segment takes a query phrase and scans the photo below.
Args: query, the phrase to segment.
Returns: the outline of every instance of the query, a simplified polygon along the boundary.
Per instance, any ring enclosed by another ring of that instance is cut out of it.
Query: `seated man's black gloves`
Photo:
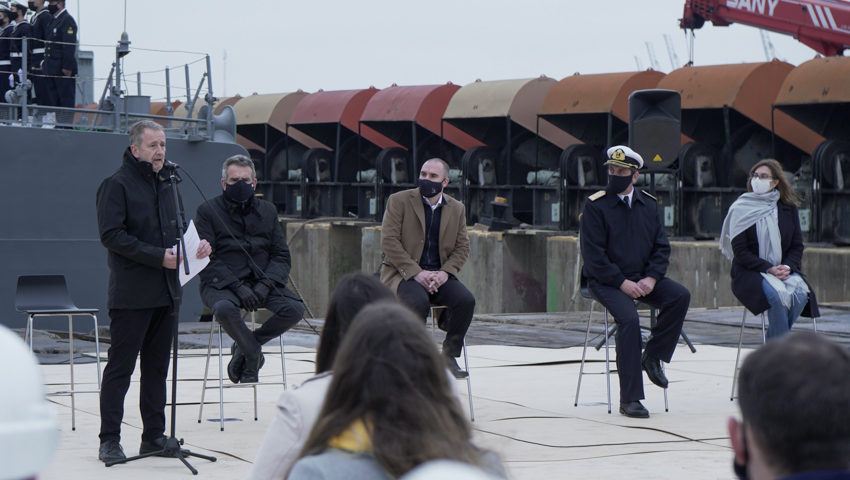
[[[266,279],[263,279],[253,286],[253,292],[258,299],[260,304],[264,304],[273,286],[270,280]]]
[[[250,287],[241,281],[229,287],[239,299],[241,308],[247,311],[252,312],[256,311],[261,306],[261,301]]]

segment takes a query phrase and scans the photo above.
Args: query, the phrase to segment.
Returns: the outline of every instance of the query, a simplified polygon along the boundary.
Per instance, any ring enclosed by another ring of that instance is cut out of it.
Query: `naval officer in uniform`
[[[670,248],[657,209],[656,199],[649,194],[633,187],[643,163],[641,156],[626,146],[614,146],[607,151],[609,180],[607,188],[590,196],[585,204],[580,223],[580,247],[584,263],[583,272],[593,297],[608,309],[618,325],[616,340],[617,364],[620,387],[620,413],[630,417],[647,418],[650,414],[640,402],[644,398],[642,368],[653,383],[663,388],[667,387],[668,381],[661,367],[661,361],[669,363],[676,347],[690,300],[690,292],[683,286],[665,276],[669,262]],[[660,310],[656,324],[653,328],[645,349],[641,355],[641,333],[635,299]]]
[[[47,0],[31,0],[32,5],[31,9],[34,13],[30,20],[32,28],[32,39],[31,43],[32,55],[30,58],[31,79],[33,87],[35,102],[39,105],[48,105],[47,81],[43,74],[42,66],[45,50],[45,44],[44,40],[47,38],[49,24],[53,21],[53,17],[46,7]],[[40,111],[37,116],[43,116],[44,112]]]

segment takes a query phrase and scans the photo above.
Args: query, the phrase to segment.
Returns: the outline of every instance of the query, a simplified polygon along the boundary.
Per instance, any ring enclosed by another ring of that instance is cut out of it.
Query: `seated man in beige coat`
[[[395,193],[389,197],[382,225],[382,248],[385,255],[381,271],[381,280],[415,313],[424,320],[428,315],[431,304],[447,306],[447,315],[442,315],[438,324],[447,333],[442,350],[449,369],[456,378],[464,378],[469,374],[459,368],[456,359],[460,354],[464,338],[472,319],[475,303],[473,295],[456,277],[468,258],[470,249],[466,226],[465,206],[442,191],[448,184],[449,165],[444,161],[434,157],[423,164],[417,184],[418,188]]]

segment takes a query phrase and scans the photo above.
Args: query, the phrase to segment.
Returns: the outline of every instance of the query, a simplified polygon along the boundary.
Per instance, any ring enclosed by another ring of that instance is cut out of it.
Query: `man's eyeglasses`
[[[760,174],[754,173],[750,176],[754,179],[768,180],[772,180],[775,178],[768,174]]]

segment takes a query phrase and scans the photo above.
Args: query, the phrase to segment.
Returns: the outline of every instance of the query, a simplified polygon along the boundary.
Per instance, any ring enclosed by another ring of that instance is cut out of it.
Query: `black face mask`
[[[621,176],[613,175],[609,174],[608,185],[612,193],[619,194],[625,191],[630,186],[632,179],[632,175],[625,176]]]
[[[48,12],[52,15],[55,15],[59,10],[59,9],[58,5],[53,4],[49,4],[47,7]]]
[[[417,179],[417,185],[422,195],[427,198],[431,198],[441,193],[442,189],[442,182],[436,182],[421,178]]]
[[[8,11],[6,14],[10,21],[15,21],[18,17],[18,12]]]
[[[36,9],[36,6],[34,2],[33,1],[29,1],[28,4],[28,8],[33,11],[37,10]]]
[[[226,184],[225,194],[234,201],[242,203],[248,200],[254,193],[254,189],[253,184],[242,181],[239,181],[234,184]]]

